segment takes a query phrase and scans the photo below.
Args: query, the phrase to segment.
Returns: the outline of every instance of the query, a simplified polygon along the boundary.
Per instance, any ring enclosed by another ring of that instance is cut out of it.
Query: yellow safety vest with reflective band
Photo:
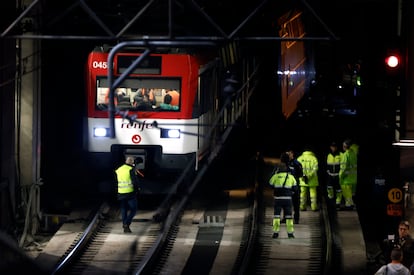
[[[290,199],[292,194],[292,191],[293,187],[297,185],[296,180],[290,173],[286,172],[277,172],[270,178],[269,183],[269,184],[275,188],[274,193],[274,197],[278,199]]]
[[[333,176],[337,176],[339,175],[341,160],[341,156],[339,153],[334,155],[333,153],[329,153],[327,156],[327,171],[328,175]]]
[[[129,193],[133,192],[134,190],[130,174],[131,169],[133,169],[133,167],[126,164],[124,164],[115,171],[117,175],[118,185],[118,193],[122,194]]]

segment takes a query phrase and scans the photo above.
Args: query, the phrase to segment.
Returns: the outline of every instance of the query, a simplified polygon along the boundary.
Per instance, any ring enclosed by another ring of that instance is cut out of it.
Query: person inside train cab
[[[103,102],[98,102],[98,104],[104,104],[108,106],[110,102],[110,89],[108,88],[100,88],[104,90],[104,98]],[[123,98],[122,90],[118,89],[114,90],[114,106],[117,106],[120,99],[121,101]]]
[[[179,106],[180,94],[177,90],[173,89],[166,91],[166,95],[167,94],[171,96],[171,102],[168,104],[171,104],[173,106]]]
[[[391,252],[394,248],[400,248],[404,255],[402,262],[402,264],[408,268],[413,264],[414,260],[414,242],[411,236],[410,231],[410,224],[407,220],[402,220],[398,225],[398,233],[393,235],[389,235],[382,243],[382,251],[386,261],[390,262]]]
[[[131,107],[130,97],[127,93],[125,88],[117,88],[115,94],[116,95],[115,100],[115,105],[120,109],[127,109]]]
[[[172,97],[171,95],[167,93],[164,97],[163,103],[160,104],[160,108],[163,110],[177,110],[180,108],[176,105],[172,105],[171,103],[172,101]]]
[[[286,153],[282,153],[280,160],[280,163],[275,173],[270,177],[269,184],[274,188],[274,215],[272,225],[273,229],[273,233],[272,238],[278,238],[280,230],[281,222],[281,213],[283,209],[283,211],[286,222],[286,227],[288,238],[294,238],[294,225],[292,213],[292,193],[297,191],[297,185],[295,177],[291,174],[288,167],[289,157]]]
[[[152,109],[152,106],[155,106],[156,102],[155,95],[153,89],[143,88],[139,88],[134,98],[134,102],[133,104],[137,109],[144,110],[148,110]]]
[[[137,212],[137,196],[139,191],[138,178],[136,171],[136,169],[134,169],[135,161],[134,157],[130,156],[127,156],[124,164],[119,167],[115,171],[117,182],[118,189],[117,194],[118,201],[120,202],[121,215],[123,226],[124,233],[130,233],[131,231],[130,226],[134,217]]]

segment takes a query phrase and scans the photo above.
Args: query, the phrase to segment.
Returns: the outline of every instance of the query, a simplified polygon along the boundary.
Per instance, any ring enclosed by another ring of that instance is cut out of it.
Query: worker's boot
[[[132,232],[129,227],[129,225],[125,224],[123,225],[124,233],[131,233]]]

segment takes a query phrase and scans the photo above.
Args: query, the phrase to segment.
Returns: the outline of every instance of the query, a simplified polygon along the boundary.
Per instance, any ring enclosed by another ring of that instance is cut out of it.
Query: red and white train
[[[222,77],[225,73],[222,60],[191,53],[174,53],[170,50],[162,53],[154,53],[146,56],[118,86],[114,91],[114,99],[116,114],[113,122],[115,133],[111,136],[111,122],[108,110],[109,99],[108,70],[108,51],[98,50],[89,53],[86,71],[87,113],[86,126],[87,137],[84,142],[93,174],[101,177],[93,180],[100,181],[110,180],[115,167],[123,163],[125,155],[134,155],[139,161],[135,166],[143,172],[142,189],[143,193],[165,193],[169,187],[164,182],[172,182],[189,164],[194,172],[199,165],[211,150],[211,146],[223,124],[220,120],[222,101]],[[119,52],[114,55],[113,64],[113,75],[116,80],[142,53],[136,50],[127,52]],[[125,113],[130,119],[126,120]]]

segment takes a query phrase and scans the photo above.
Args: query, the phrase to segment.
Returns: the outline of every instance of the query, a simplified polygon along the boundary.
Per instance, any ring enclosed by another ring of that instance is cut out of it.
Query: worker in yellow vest
[[[121,213],[123,225],[124,233],[131,233],[130,225],[137,211],[137,195],[139,191],[138,182],[138,178],[134,166],[135,159],[131,156],[127,156],[124,164],[117,169],[115,171],[118,184],[118,199],[120,202]]]
[[[357,179],[357,156],[354,150],[351,149],[352,142],[348,139],[343,142],[343,149],[344,151],[341,156],[341,163],[340,167],[339,178],[343,196],[345,203],[345,209],[350,210],[354,210],[354,204],[353,200],[354,190],[356,189]]]
[[[339,181],[339,175],[341,160],[341,155],[336,142],[332,142],[330,145],[330,150],[327,156],[326,162],[327,166],[327,196],[330,201],[335,201],[336,209],[340,208],[341,201],[342,197],[342,192]]]
[[[318,210],[318,205],[317,196],[318,198],[317,190],[319,185],[318,172],[319,167],[318,160],[316,156],[313,152],[309,150],[305,150],[297,159],[302,165],[303,175],[300,179],[300,211],[307,211],[308,199],[308,195],[310,198],[310,202],[311,210],[316,211]]]
[[[295,177],[291,174],[288,167],[289,157],[286,153],[283,153],[281,157],[281,161],[276,171],[269,180],[269,184],[274,188],[274,213],[272,226],[273,228],[273,233],[272,238],[278,238],[280,229],[281,221],[281,211],[283,210],[286,221],[286,227],[288,238],[294,238],[294,225],[292,211],[292,194],[297,191],[297,185]]]

